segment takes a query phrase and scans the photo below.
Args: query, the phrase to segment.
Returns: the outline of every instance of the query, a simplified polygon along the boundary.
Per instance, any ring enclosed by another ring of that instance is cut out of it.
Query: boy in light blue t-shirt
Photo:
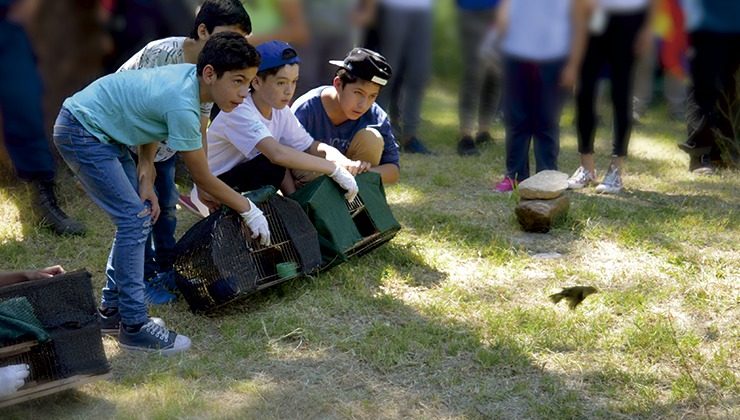
[[[155,191],[158,197],[160,206],[160,216],[154,225],[146,249],[144,271],[146,300],[150,304],[162,304],[174,301],[177,297],[169,291],[176,289],[172,267],[175,255],[176,207],[180,196],[175,185],[176,160],[176,151],[167,146],[166,139],[162,139],[155,157]],[[171,37],[152,41],[126,61],[118,70],[118,72],[187,63],[196,64],[198,55],[207,41],[213,34],[226,31],[236,32],[246,36],[251,32],[251,20],[243,5],[237,0],[205,0],[200,6],[190,37]],[[213,103],[200,103],[201,121],[201,133],[205,148],[206,131]],[[136,154],[136,148],[132,146],[131,151]]]
[[[265,245],[269,244],[270,236],[266,219],[260,210],[247,199],[234,191],[210,173],[202,146],[200,127],[200,102],[214,102],[225,112],[229,112],[241,103],[248,92],[249,83],[256,74],[260,59],[256,51],[240,33],[224,32],[211,36],[198,57],[198,65],[184,64],[107,75],[65,101],[54,126],[54,143],[62,156],[90,196],[110,217],[117,227],[106,270],[107,283],[103,290],[100,314],[103,321],[120,320],[118,340],[122,348],[143,351],[157,351],[166,355],[185,350],[190,347],[190,339],[164,328],[161,321],[148,318],[144,294],[144,250],[151,227],[159,215],[158,199],[154,191],[154,156],[160,139],[168,139],[168,146],[179,152],[197,185],[216,199],[240,213],[251,231]],[[139,162],[135,164],[128,150],[129,146],[139,146]]]

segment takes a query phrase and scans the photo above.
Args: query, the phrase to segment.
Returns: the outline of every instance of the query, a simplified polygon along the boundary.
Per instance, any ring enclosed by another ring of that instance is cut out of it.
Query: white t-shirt
[[[612,11],[616,12],[625,11],[635,11],[644,9],[648,7],[649,0],[598,0],[597,4],[598,8],[602,9],[607,12]]]
[[[241,163],[252,159],[261,154],[256,147],[259,142],[267,137],[273,137],[281,144],[302,151],[308,149],[314,141],[295,116],[289,107],[273,110],[271,119],[265,119],[255,106],[251,95],[248,95],[242,104],[229,113],[221,112],[214,120],[207,131],[209,168],[214,175],[221,175]]]
[[[171,37],[152,41],[125,62],[117,71],[118,72],[148,68],[153,68],[167,65],[184,63],[184,52],[183,48],[186,37]],[[155,160],[157,162],[163,161],[168,159],[175,155],[176,151],[167,146],[165,138],[158,148]],[[200,103],[200,109],[201,117],[209,118],[213,103]],[[130,148],[134,153],[138,152],[136,148]]]

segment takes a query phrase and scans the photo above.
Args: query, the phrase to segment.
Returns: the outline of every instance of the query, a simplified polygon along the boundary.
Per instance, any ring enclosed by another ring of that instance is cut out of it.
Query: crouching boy
[[[375,103],[381,88],[387,84],[391,76],[391,67],[383,56],[373,51],[363,48],[354,48],[343,61],[329,61],[339,67],[331,86],[323,86],[313,89],[297,99],[292,108],[297,118],[313,138],[334,147],[350,159],[370,163],[370,171],[380,173],[384,185],[398,182],[400,175],[399,149],[391,130],[390,122],[386,113]]]

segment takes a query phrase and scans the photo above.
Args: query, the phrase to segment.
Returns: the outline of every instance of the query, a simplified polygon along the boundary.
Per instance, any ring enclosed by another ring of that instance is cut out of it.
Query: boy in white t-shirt
[[[345,196],[350,202],[359,190],[353,175],[366,171],[370,168],[370,163],[350,160],[332,146],[314,140],[303,127],[288,106],[295,91],[299,75],[299,58],[295,50],[287,43],[280,41],[269,41],[256,47],[262,59],[256,78],[252,81],[250,93],[242,104],[230,113],[219,114],[213,121],[207,132],[209,166],[212,173],[234,189],[242,192],[257,189],[266,185],[273,185],[287,195],[295,191],[292,173],[285,168],[301,173],[312,172],[328,175],[347,192]],[[203,214],[207,214],[207,209],[195,200]]]

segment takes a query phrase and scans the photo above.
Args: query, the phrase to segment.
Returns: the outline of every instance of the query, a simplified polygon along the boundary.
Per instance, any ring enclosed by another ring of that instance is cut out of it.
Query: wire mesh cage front
[[[23,363],[29,364],[31,373],[23,389],[31,388],[48,382],[60,380],[78,375],[101,375],[109,372],[109,366],[104,352],[94,297],[92,292],[91,275],[84,269],[46,279],[20,283],[0,288],[0,316],[4,322],[0,323],[0,366]]]
[[[352,256],[364,254],[391,240],[397,233],[401,227],[393,215],[387,203],[381,177],[375,173],[365,173],[355,177],[359,187],[358,196],[351,202],[344,200],[344,192],[330,179],[324,176],[320,177],[294,193],[291,197],[297,201],[308,215],[318,232],[322,255],[322,269],[326,269],[346,260]]]
[[[195,224],[177,243],[174,267],[178,286],[193,312],[209,311],[238,298],[290,279],[301,274],[307,274],[317,269],[321,262],[317,232],[296,202],[275,194],[264,202],[256,204],[263,212],[267,219],[271,236],[271,246],[263,246],[256,240],[252,239],[248,228],[240,215],[229,209],[222,209]]]

